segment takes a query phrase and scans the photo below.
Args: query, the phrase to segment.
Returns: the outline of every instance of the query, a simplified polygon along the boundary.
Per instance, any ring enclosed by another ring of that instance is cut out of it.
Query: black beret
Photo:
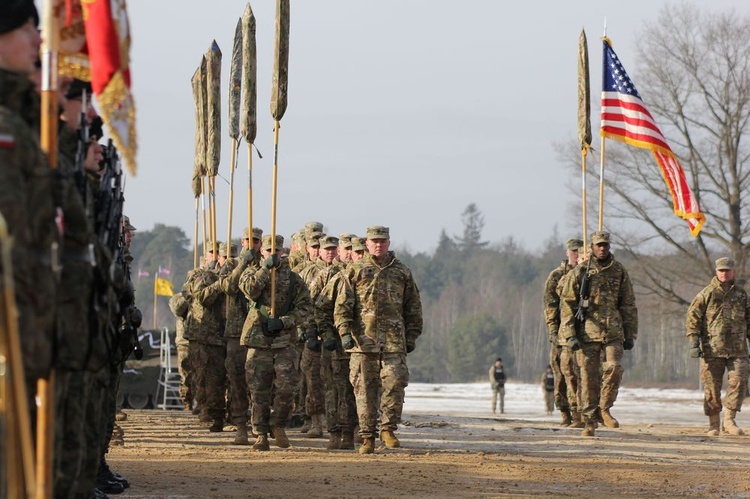
[[[0,3],[0,34],[10,32],[20,27],[24,24],[32,17],[37,27],[39,23],[39,16],[33,0],[2,0]]]

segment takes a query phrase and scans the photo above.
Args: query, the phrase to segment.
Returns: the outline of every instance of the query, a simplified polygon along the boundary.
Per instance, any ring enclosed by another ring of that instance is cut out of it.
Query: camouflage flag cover
[[[205,57],[202,56],[201,63],[195,72],[191,80],[192,86],[195,109],[195,141],[194,164],[193,189],[195,197],[201,196],[200,176],[206,175],[205,156],[205,123],[203,102],[205,73],[206,65]]]
[[[215,39],[206,54],[206,92],[207,96],[206,109],[206,166],[209,176],[217,176],[220,162],[221,132],[221,95],[220,86],[222,53]]]
[[[249,3],[248,2],[242,17],[242,55],[241,96],[243,113],[241,117],[240,129],[243,137],[248,144],[254,143],[257,132],[257,87],[256,34],[256,21]]]
[[[277,0],[276,9],[276,30],[271,101],[271,114],[276,121],[280,121],[285,113],[287,106],[288,74],[289,38],[289,29],[290,17],[289,0]]]
[[[590,96],[589,73],[589,64],[586,35],[582,28],[579,40],[578,63],[578,134],[581,150],[587,150],[590,146],[592,139],[590,113]]]
[[[229,137],[234,140],[238,139],[239,135],[240,94],[241,90],[242,57],[242,20],[238,19],[234,36],[231,60],[229,81],[228,104],[228,127]]]

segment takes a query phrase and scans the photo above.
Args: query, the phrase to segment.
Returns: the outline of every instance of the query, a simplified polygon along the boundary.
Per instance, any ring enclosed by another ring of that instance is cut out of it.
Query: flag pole
[[[156,321],[157,307],[157,282],[158,270],[154,275],[154,291],[153,312],[152,329],[156,330],[156,326],[157,320]]]
[[[604,176],[605,154],[605,137],[601,134],[600,145],[600,162],[599,185],[599,203],[598,230],[603,231],[604,202]],[[603,36],[606,40],[606,34],[607,26],[605,17],[604,22]],[[603,65],[604,67],[604,60]]]
[[[274,127],[274,157],[272,179],[272,201],[271,212],[272,216],[271,221],[271,255],[274,255],[276,251],[276,220],[277,198],[278,172],[278,152],[279,134],[280,122],[276,119]],[[276,268],[271,268],[271,297],[270,314],[273,318],[275,315]]]
[[[195,197],[195,213],[194,236],[194,268],[198,268],[198,248],[199,226],[199,199]]]

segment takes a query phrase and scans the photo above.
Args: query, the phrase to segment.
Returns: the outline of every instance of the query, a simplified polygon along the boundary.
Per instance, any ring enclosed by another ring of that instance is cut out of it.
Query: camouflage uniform
[[[587,425],[595,427],[604,410],[608,411],[616,399],[623,372],[621,362],[624,340],[634,341],[637,335],[638,321],[634,292],[626,269],[610,254],[602,262],[592,256],[589,277],[591,285],[589,305],[584,325],[576,324],[575,313],[579,300],[581,281],[587,270],[587,264],[581,264],[571,271],[560,293],[560,330],[566,342],[577,336],[581,343],[581,349],[576,353],[580,369],[581,397],[579,408]],[[608,233],[595,233],[592,237],[592,243],[597,244],[599,234],[606,234],[606,243],[610,242]]]
[[[750,305],[747,294],[744,289],[733,282],[724,287],[716,276],[709,285],[702,290],[692,301],[688,310],[686,324],[688,337],[695,338],[702,354],[701,363],[701,380],[704,385],[704,413],[709,416],[719,414],[722,409],[721,393],[722,379],[726,371],[728,378],[724,406],[727,410],[740,412],[747,389],[749,368],[747,339],[750,338]]]
[[[185,320],[189,307],[188,298],[181,292],[174,295],[170,298],[169,305],[170,309],[175,317],[176,340],[175,342],[177,350],[178,368],[181,380],[180,389],[180,395],[187,408],[192,409],[194,397],[193,382],[193,375],[191,370],[189,352],[189,340],[185,338]]]
[[[378,408],[380,412],[380,429],[384,432],[394,432],[401,420],[405,389],[408,384],[409,374],[406,362],[407,348],[411,349],[422,332],[422,311],[419,291],[409,269],[395,257],[392,252],[387,252],[381,264],[369,253],[360,261],[354,263],[345,271],[346,285],[343,293],[339,293],[334,310],[334,322],[340,336],[352,335],[356,346],[351,350],[350,377],[355,393],[361,436],[367,439],[375,439]],[[381,235],[388,238],[388,228],[379,227],[368,230],[368,237]]]
[[[263,266],[246,268],[240,277],[239,288],[249,298],[250,306],[242,331],[241,344],[248,347],[246,366],[247,380],[251,395],[251,411],[253,428],[260,435],[267,435],[272,427],[284,427],[288,420],[298,373],[297,351],[291,346],[296,337],[296,327],[311,314],[311,305],[307,288],[298,276],[291,271],[286,258],[282,258],[280,265],[276,270],[275,303],[276,316],[283,321],[284,328],[276,337],[264,333],[271,305],[271,272]]]
[[[557,344],[560,349],[559,366],[565,382],[567,393],[566,397],[571,411],[576,419],[572,421],[576,426],[580,421],[580,377],[581,375],[576,354],[566,343],[563,330],[558,327]],[[572,276],[572,272],[568,272],[560,278],[556,290],[558,298],[565,286],[566,280]]]
[[[556,289],[561,278],[573,268],[567,261],[564,261],[550,273],[545,283],[543,298],[545,319],[548,331],[550,345],[549,362],[554,374],[554,398],[555,406],[563,413],[577,410],[577,402],[573,399],[569,401],[567,393],[567,383],[561,368],[561,355],[563,347],[558,341],[558,332],[560,324],[560,314],[559,310],[560,298]]]

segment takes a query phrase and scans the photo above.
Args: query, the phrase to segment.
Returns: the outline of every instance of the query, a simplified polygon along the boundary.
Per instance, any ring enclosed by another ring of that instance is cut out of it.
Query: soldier
[[[338,238],[339,242],[339,246],[338,251],[337,260],[345,265],[351,261],[352,238],[356,237],[356,234],[347,233],[343,233]]]
[[[545,283],[543,298],[544,304],[544,312],[550,343],[549,362],[554,374],[554,393],[555,405],[561,413],[562,419],[561,426],[570,426],[573,421],[580,423],[577,400],[577,378],[575,367],[571,364],[574,360],[574,356],[569,354],[569,349],[565,352],[563,364],[563,342],[557,340],[560,326],[560,299],[557,290],[560,279],[577,265],[579,249],[584,245],[580,239],[569,239],[566,243],[566,259],[550,273]]]
[[[592,234],[591,242],[592,255],[586,265],[580,264],[569,274],[560,293],[560,328],[567,345],[576,352],[580,373],[580,389],[581,397],[579,409],[582,413],[585,423],[582,436],[594,436],[599,419],[608,427],[615,428],[620,424],[610,415],[610,409],[616,398],[623,372],[621,361],[623,351],[632,349],[637,335],[638,321],[634,292],[626,269],[610,252],[610,233],[599,231]],[[576,319],[576,312],[581,301],[581,287],[589,289],[588,296],[582,297],[590,304],[582,311],[585,315],[584,320]],[[584,278],[589,282],[583,287]]]
[[[735,421],[736,413],[740,411],[744,397],[747,392],[749,367],[747,341],[750,337],[750,305],[746,291],[735,282],[736,271],[735,262],[731,258],[723,257],[715,261],[716,275],[708,286],[698,293],[691,303],[687,313],[686,325],[691,357],[700,359],[700,373],[704,388],[704,412],[709,418],[709,429],[706,435],[718,437],[720,429],[720,413],[722,409],[721,392],[723,375],[727,372],[727,384],[724,405],[725,410],[723,421],[724,431],[732,435],[744,435],[743,430],[737,426]]]
[[[169,301],[169,307],[176,319],[175,327],[176,333],[176,339],[175,343],[177,351],[178,369],[181,378],[180,391],[180,395],[184,403],[184,410],[192,411],[193,407],[194,393],[192,385],[192,374],[189,355],[189,341],[185,337],[185,321],[190,305],[185,293],[179,292],[172,296]]]
[[[352,240],[352,250],[350,254],[350,257],[353,263],[364,258],[364,256],[367,250],[364,238],[354,237]]]
[[[389,228],[381,226],[368,227],[366,245],[369,252],[362,260],[356,262],[345,271],[347,290],[337,297],[334,312],[335,323],[344,349],[351,352],[350,375],[355,394],[361,435],[364,440],[359,450],[362,455],[374,453],[377,414],[379,408],[381,437],[387,448],[401,447],[395,432],[401,419],[405,389],[408,384],[409,373],[406,362],[406,355],[414,350],[417,338],[421,335],[423,322],[419,291],[409,269],[390,251]]]
[[[291,268],[295,268],[306,259],[305,244],[304,231],[300,230],[292,234],[290,240],[289,264]]]
[[[283,236],[277,235],[274,242],[268,234],[263,237],[261,252],[263,259],[259,267],[245,269],[241,275],[239,287],[251,303],[242,331],[241,343],[248,348],[246,364],[247,380],[251,395],[251,411],[253,427],[258,436],[252,448],[259,451],[269,451],[268,435],[272,430],[277,446],[285,449],[290,445],[284,429],[290,414],[293,395],[298,375],[298,361],[297,352],[292,345],[296,338],[296,329],[311,312],[311,305],[307,288],[297,274],[293,273],[283,255]],[[271,278],[275,273],[275,292],[272,316],[271,311]],[[275,253],[271,252],[273,242],[275,246]],[[277,269],[272,275],[271,269]],[[270,410],[273,404],[273,416]]]
[[[555,386],[556,382],[555,375],[551,366],[549,364],[541,377],[542,393],[543,391],[546,414],[550,416],[553,412],[555,405]]]
[[[495,413],[499,403],[500,414],[504,414],[504,401],[505,391],[504,387],[507,377],[504,367],[502,363],[502,358],[498,357],[494,363],[490,368],[488,373],[493,393],[492,402],[492,412]]]

